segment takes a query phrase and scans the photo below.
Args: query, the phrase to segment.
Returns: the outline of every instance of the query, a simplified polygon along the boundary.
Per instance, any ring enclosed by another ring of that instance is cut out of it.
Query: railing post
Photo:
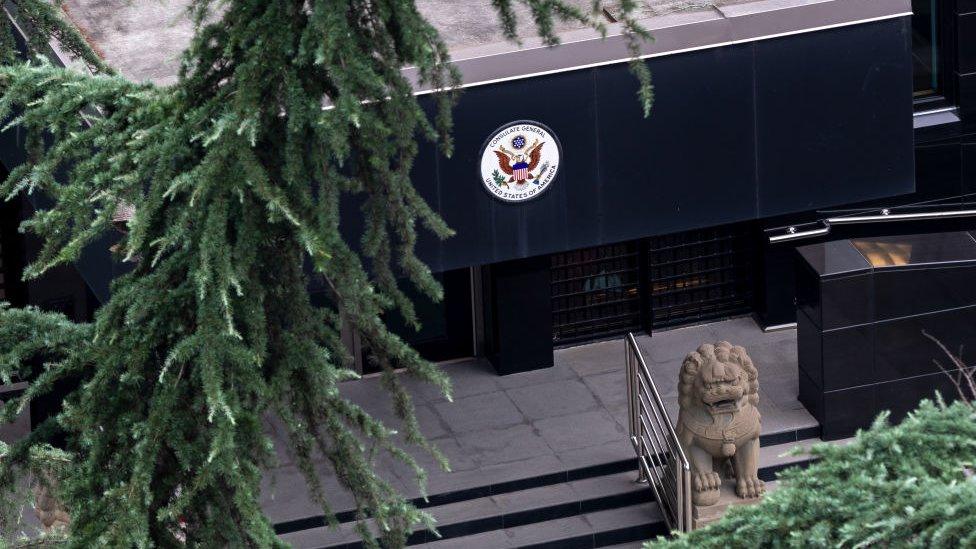
[[[682,476],[683,480],[683,488],[682,492],[684,501],[682,510],[683,516],[682,532],[689,532],[693,530],[692,526],[693,514],[691,494],[691,474],[690,467],[684,467]]]
[[[635,371],[632,354],[630,347],[629,341],[625,339],[625,353],[626,379],[628,403],[628,420],[629,436],[635,437],[635,414],[636,410],[634,390],[635,385],[634,380]]]
[[[638,460],[638,477],[636,482],[641,483],[646,483],[650,482],[650,480],[645,469],[642,465],[641,460]],[[648,453],[646,446],[645,439],[643,435],[639,436],[640,444],[640,455],[647,455]]]
[[[638,456],[644,455],[646,451],[644,444],[643,430],[640,420],[640,413],[636,391],[638,386],[636,378],[637,374],[636,359],[629,338],[625,342],[625,357],[628,404],[628,428],[632,443],[636,444]],[[639,458],[638,461],[638,474],[636,482],[645,484],[648,480],[646,473]]]
[[[690,464],[681,446],[666,408],[632,333],[625,338],[625,361],[628,404],[628,425],[631,441],[638,458],[638,482],[648,483],[664,514],[669,530],[683,532],[691,531],[692,519]]]

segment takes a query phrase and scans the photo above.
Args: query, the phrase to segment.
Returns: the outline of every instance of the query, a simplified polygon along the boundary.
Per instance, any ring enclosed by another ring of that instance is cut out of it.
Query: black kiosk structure
[[[924,398],[932,398],[937,390],[949,401],[957,396],[957,389],[943,368],[952,369],[954,364],[939,347],[939,341],[970,366],[976,355],[976,241],[972,232],[957,232],[847,239],[819,243],[797,248],[797,327],[799,379],[799,399],[820,422],[824,440],[835,440],[853,435],[857,429],[867,427],[881,410],[890,410],[894,421],[900,420]]]

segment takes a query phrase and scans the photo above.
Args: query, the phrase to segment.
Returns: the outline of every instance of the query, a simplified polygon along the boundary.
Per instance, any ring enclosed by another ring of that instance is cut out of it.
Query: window
[[[554,341],[563,343],[641,329],[641,300],[639,288],[639,246],[637,240],[620,244],[608,245],[551,255],[551,284],[553,315]]]
[[[566,252],[552,255],[550,273],[554,338],[556,343],[569,343],[632,331],[666,328],[751,313],[754,308],[758,275],[758,231],[753,223],[744,223],[652,237],[645,239]]]
[[[942,15],[939,6],[939,0],[913,0],[912,35],[912,46],[914,77],[914,97],[919,98],[929,98],[943,95],[943,73],[942,69],[943,43],[942,29],[940,23]]]
[[[648,252],[652,327],[656,329],[734,316],[751,312],[754,306],[757,265],[757,256],[755,228],[750,224],[724,226],[650,238]]]

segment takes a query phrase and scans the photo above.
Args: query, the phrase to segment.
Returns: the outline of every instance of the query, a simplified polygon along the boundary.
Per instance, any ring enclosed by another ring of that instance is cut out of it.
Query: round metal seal
[[[560,169],[561,149],[559,141],[548,127],[535,121],[517,121],[502,126],[487,139],[481,150],[480,175],[482,183],[487,192],[499,200],[512,203],[524,202],[540,197],[551,185]]]

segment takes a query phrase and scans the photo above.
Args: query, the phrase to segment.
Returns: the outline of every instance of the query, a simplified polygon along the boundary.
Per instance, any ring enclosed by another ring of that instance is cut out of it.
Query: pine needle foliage
[[[376,454],[386,453],[412,467],[422,487],[425,474],[406,447],[421,447],[448,464],[421,434],[411,400],[394,369],[450,392],[448,378],[387,328],[384,319],[395,311],[417,327],[416,314],[398,281],[405,280],[434,300],[443,293],[427,266],[413,254],[419,225],[444,239],[452,232],[410,184],[418,137],[435,141],[450,155],[450,111],[459,79],[441,39],[409,0],[194,0],[188,10],[196,25],[195,37],[183,56],[178,83],[167,87],[132,82],[112,72],[59,15],[57,1],[11,0],[19,15],[31,23],[30,53],[39,53],[51,38],[89,67],[92,75],[57,67],[31,55],[29,64],[14,59],[8,39],[0,74],[0,117],[28,134],[29,158],[0,187],[0,197],[40,192],[53,202],[22,225],[44,242],[39,255],[26,271],[28,279],[78,259],[83,250],[111,229],[112,214],[121,203],[134,205],[136,213],[118,247],[120,259],[135,263],[132,271],[113,281],[111,298],[86,326],[34,310],[0,309],[0,377],[27,377],[32,363],[43,363],[43,372],[25,395],[3,409],[7,420],[57,379],[76,377],[83,381],[66,399],[64,410],[0,458],[0,485],[10,490],[32,453],[61,431],[73,461],[59,480],[59,494],[73,518],[67,542],[73,547],[265,547],[282,545],[259,505],[261,473],[273,465],[275,450],[263,427],[266,415],[275,414],[286,424],[289,445],[316,501],[330,518],[329,496],[315,472],[314,460],[326,459],[357,502],[363,538],[370,546],[399,547],[414,524],[433,526],[431,518],[415,508],[371,467]],[[344,324],[359,333],[381,372],[400,425],[385,425],[339,394],[338,383],[356,377],[339,336]],[[600,28],[597,1],[589,13],[557,0],[521,0],[546,43],[556,43],[553,22],[569,19]],[[358,242],[345,239],[339,204],[345,194],[361,202],[365,228]],[[416,66],[423,85],[437,90],[435,115],[428,117],[400,70]],[[506,36],[517,37],[515,1],[493,0]],[[626,2],[624,25],[635,51],[645,34],[631,17],[633,2]],[[311,277],[330,288],[328,304],[313,307],[308,290]],[[651,92],[646,66],[635,63],[642,103],[650,108]]]
[[[686,548],[771,547],[890,547],[895,548],[976,547],[976,409],[961,401],[947,407],[940,398],[936,402],[923,401],[919,408],[898,425],[888,425],[887,414],[880,415],[869,430],[860,432],[852,443],[843,446],[823,444],[814,447],[812,453],[818,460],[804,470],[788,470],[781,475],[779,488],[766,496],[759,505],[734,507],[718,522],[670,541],[663,539],[647,544],[648,548]]]

